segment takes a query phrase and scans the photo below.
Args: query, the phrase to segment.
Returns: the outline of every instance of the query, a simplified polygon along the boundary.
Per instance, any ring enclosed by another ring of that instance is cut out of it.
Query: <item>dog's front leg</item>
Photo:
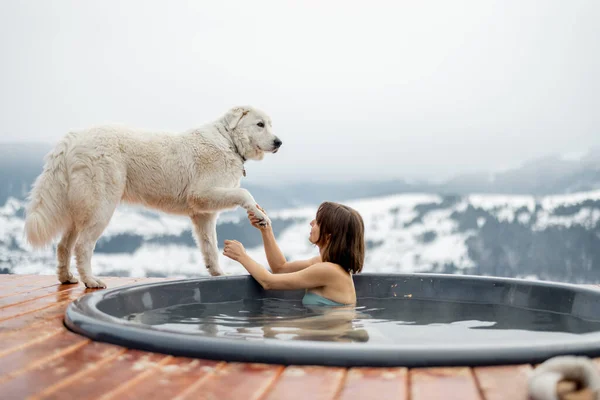
[[[196,213],[215,212],[233,208],[239,206],[253,213],[262,222],[258,223],[265,226],[271,223],[270,219],[256,207],[256,201],[247,189],[240,188],[213,188],[209,189],[204,189],[192,190],[188,198],[188,203],[191,209]]]
[[[205,213],[203,214],[196,214],[191,216],[197,243],[203,255],[206,267],[212,276],[216,276],[223,275],[223,272],[219,265],[218,256],[218,250],[216,228],[217,213]]]

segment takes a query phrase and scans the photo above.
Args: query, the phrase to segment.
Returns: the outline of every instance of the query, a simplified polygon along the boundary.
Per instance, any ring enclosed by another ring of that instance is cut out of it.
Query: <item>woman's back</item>
[[[324,285],[317,288],[307,289],[308,299],[305,294],[306,301],[315,301],[318,300],[309,294],[316,295],[339,304],[346,305],[356,303],[356,296],[353,279],[351,274],[339,265],[331,262],[323,262],[314,265],[308,268],[318,267],[326,271]]]

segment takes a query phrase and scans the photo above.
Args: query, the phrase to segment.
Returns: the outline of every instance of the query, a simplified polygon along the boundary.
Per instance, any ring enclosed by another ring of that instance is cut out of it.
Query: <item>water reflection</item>
[[[293,319],[289,319],[281,321],[267,322],[263,325],[262,330],[265,338],[273,338],[297,340],[331,341],[344,342],[366,342],[369,338],[368,332],[362,328],[359,320],[369,317],[361,313],[353,306],[345,307],[308,307],[314,314],[303,318]]]
[[[200,333],[208,336],[238,338],[248,340],[270,338],[288,340],[315,340],[319,341],[364,342],[370,337],[359,321],[369,317],[352,306],[334,307],[303,306],[300,301],[295,301],[276,299],[259,299],[225,303],[200,303],[180,305],[126,316],[125,319],[161,329]]]
[[[261,340],[265,339],[385,343],[420,344],[461,343],[492,343],[516,341],[571,338],[575,336],[600,331],[600,322],[583,320],[564,313],[555,313],[491,304],[440,302],[428,300],[370,299],[360,299],[357,307],[304,307],[300,301],[270,298],[220,303],[195,303],[148,310],[142,313],[129,315],[126,319],[158,329],[214,337],[233,338],[239,340]]]

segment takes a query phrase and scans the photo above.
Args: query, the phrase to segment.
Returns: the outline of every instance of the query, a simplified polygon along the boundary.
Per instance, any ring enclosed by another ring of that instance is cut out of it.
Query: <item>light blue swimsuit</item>
[[[303,305],[307,306],[345,306],[346,304],[336,302],[314,293],[307,291],[304,296],[302,300]]]

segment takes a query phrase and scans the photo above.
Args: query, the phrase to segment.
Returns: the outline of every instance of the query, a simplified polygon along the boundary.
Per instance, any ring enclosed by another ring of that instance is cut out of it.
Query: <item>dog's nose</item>
[[[274,145],[277,149],[278,148],[282,145],[282,141],[278,138],[277,137],[274,141]]]

